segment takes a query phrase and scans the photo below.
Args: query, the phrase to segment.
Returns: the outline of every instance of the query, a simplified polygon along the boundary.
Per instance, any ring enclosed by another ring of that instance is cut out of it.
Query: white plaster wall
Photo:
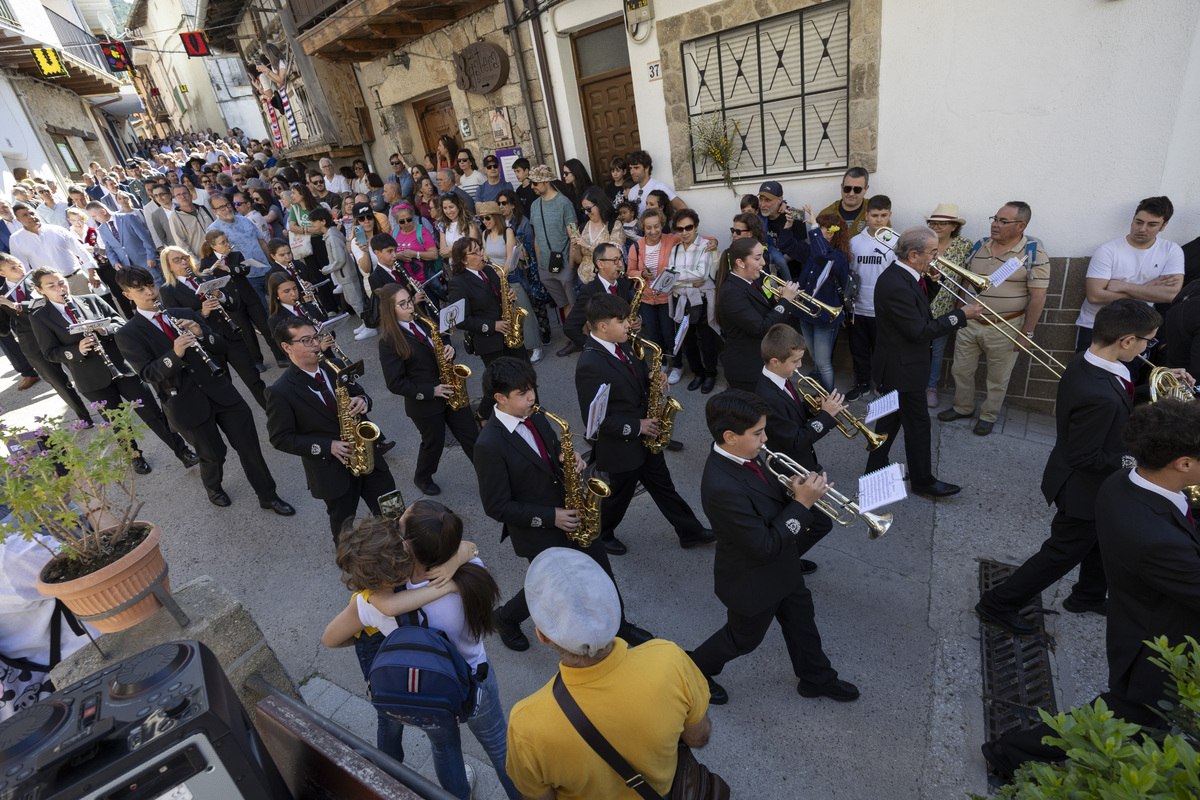
[[[1200,3],[1191,0],[1009,0],[999,5],[989,0],[882,0],[878,166],[870,188],[892,197],[896,227],[920,223],[938,202],[957,202],[968,221],[966,236],[986,236],[986,220],[1008,199],[1024,199],[1034,208],[1030,232],[1044,239],[1052,256],[1088,256],[1099,244],[1124,234],[1138,199],[1166,193],[1177,207],[1167,237],[1184,243],[1200,234],[1200,150],[1195,143],[1200,117]],[[566,158],[585,153],[586,139],[568,40],[555,35],[582,29],[620,12],[618,0],[572,0],[542,18]],[[656,29],[644,44],[628,41],[642,144],[655,161],[655,177],[672,186],[661,81],[649,82],[645,65],[659,57]],[[704,227],[727,241],[727,222],[737,203],[724,186],[688,189],[685,200],[700,213]],[[794,206],[810,201],[818,209],[838,197],[839,174],[784,180],[785,194]],[[686,13],[704,4],[693,0],[655,0],[657,19]],[[737,184],[738,193],[756,191],[758,180]]]
[[[0,113],[7,122],[0,131],[0,194],[8,196],[15,182],[12,173],[12,168],[23,167],[40,176],[56,175],[61,180],[65,172],[60,173],[60,163],[56,156],[52,161],[44,151],[30,122],[17,98],[13,88],[8,80],[0,80]]]

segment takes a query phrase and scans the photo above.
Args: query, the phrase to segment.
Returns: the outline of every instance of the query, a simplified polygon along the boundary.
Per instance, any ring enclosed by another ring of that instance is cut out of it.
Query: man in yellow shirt
[[[712,732],[706,713],[710,697],[706,680],[684,651],[671,642],[656,639],[631,649],[623,639],[615,638],[620,622],[620,602],[613,582],[589,556],[569,548],[552,548],[539,554],[529,566],[525,583],[526,598],[539,640],[559,653],[562,682],[589,721],[658,794],[668,795],[675,774],[679,740],[693,748],[704,747]],[[582,739],[555,699],[552,680],[532,695],[518,702],[511,711],[508,730],[507,773],[523,796],[532,800],[603,798],[614,800],[635,800],[640,795]]]

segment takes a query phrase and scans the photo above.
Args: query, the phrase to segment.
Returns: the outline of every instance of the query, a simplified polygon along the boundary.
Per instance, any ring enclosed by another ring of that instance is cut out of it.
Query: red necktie
[[[493,285],[486,273],[482,270],[480,270],[479,274],[482,280],[484,281],[497,297],[499,297],[499,291],[494,284]]]
[[[115,221],[110,220],[108,224],[113,235],[116,239],[119,244],[121,241],[120,237]]]
[[[618,290],[616,284],[609,286],[608,291],[611,295],[618,295]]]
[[[1192,525],[1193,529],[1195,526],[1195,522],[1192,510],[1189,506],[1185,515],[1188,521]]]
[[[64,310],[65,314],[72,324],[77,324],[78,320],[76,316],[68,305],[64,305]]]
[[[192,279],[188,278],[189,279],[185,279],[188,286],[192,289],[194,293],[197,291],[198,287],[196,283]]]
[[[18,285],[15,290],[14,295],[18,302],[24,302],[26,298],[24,293],[20,286]]]
[[[396,283],[401,285],[405,285],[405,282],[401,278],[399,271],[394,269],[390,269],[392,270],[388,270],[392,275]]]
[[[918,281],[921,289],[924,293],[928,294],[928,290],[926,280],[924,276],[921,276]]]
[[[537,446],[538,452],[542,459],[548,466],[552,466],[548,453],[542,438],[536,428],[532,420],[527,418],[520,422],[524,426],[530,431]]]
[[[1131,401],[1134,399],[1135,393],[1135,386],[1133,382],[1118,377],[1125,389]]]
[[[795,389],[790,380],[785,379],[785,384],[797,405],[803,408],[798,394]]]
[[[322,372],[319,368],[313,379],[314,384],[318,391],[319,396],[327,407],[331,409],[333,408],[329,398],[329,387]]]
[[[177,335],[170,325],[165,321],[163,314],[159,313],[154,318],[161,330],[173,341],[177,338]]]
[[[636,381],[639,377],[636,369],[633,364],[628,358],[620,347],[619,345],[614,345],[615,352],[620,361],[628,366]]]
[[[409,323],[410,332],[421,341],[428,344],[429,340],[421,330],[419,326],[414,323]]]
[[[766,478],[758,466],[754,461],[744,461],[744,466],[749,469],[765,483],[767,482]]]

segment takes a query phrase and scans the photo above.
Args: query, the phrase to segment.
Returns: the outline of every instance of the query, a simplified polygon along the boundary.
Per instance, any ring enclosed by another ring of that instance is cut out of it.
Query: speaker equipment
[[[0,724],[0,800],[287,800],[293,799],[213,652],[197,641],[177,641],[153,647],[52,694]]]

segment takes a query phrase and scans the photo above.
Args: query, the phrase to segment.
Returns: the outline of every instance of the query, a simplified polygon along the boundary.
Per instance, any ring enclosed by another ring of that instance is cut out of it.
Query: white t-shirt
[[[1152,247],[1142,250],[1130,246],[1124,236],[1100,246],[1092,257],[1085,278],[1090,279],[1115,279],[1137,284],[1144,284],[1156,278],[1167,275],[1182,275],[1184,271],[1184,258],[1182,249],[1178,244],[1158,237]],[[1076,325],[1085,328],[1093,328],[1096,311],[1101,307],[1084,299]]]
[[[635,184],[628,192],[629,200],[638,205],[638,217],[646,210],[646,199],[651,192],[656,190],[660,190],[665,192],[670,200],[674,200],[677,195],[674,191],[661,182],[651,177],[644,187]]]
[[[475,202],[477,191],[479,186],[487,182],[486,178],[480,170],[474,170],[470,176],[465,175],[459,176],[458,183],[459,187]]]
[[[887,266],[895,260],[893,251],[879,243],[864,230],[850,239],[850,246],[854,259],[853,269],[860,277],[860,290],[854,305],[855,314],[870,317],[875,317],[874,298],[874,291],[877,280]]]
[[[327,191],[342,195],[346,195],[352,190],[349,181],[342,175],[336,173],[332,178],[322,176],[326,183],[326,187]]]
[[[488,661],[482,639],[473,638],[466,625],[461,596],[458,592],[452,592],[422,607],[430,628],[443,631],[473,670]],[[360,594],[355,595],[360,621],[364,626],[379,629],[385,636],[398,628],[395,618],[385,615]],[[414,584],[410,581],[406,585],[409,590],[427,586],[428,581]],[[483,567],[482,561],[477,558],[469,562]]]

